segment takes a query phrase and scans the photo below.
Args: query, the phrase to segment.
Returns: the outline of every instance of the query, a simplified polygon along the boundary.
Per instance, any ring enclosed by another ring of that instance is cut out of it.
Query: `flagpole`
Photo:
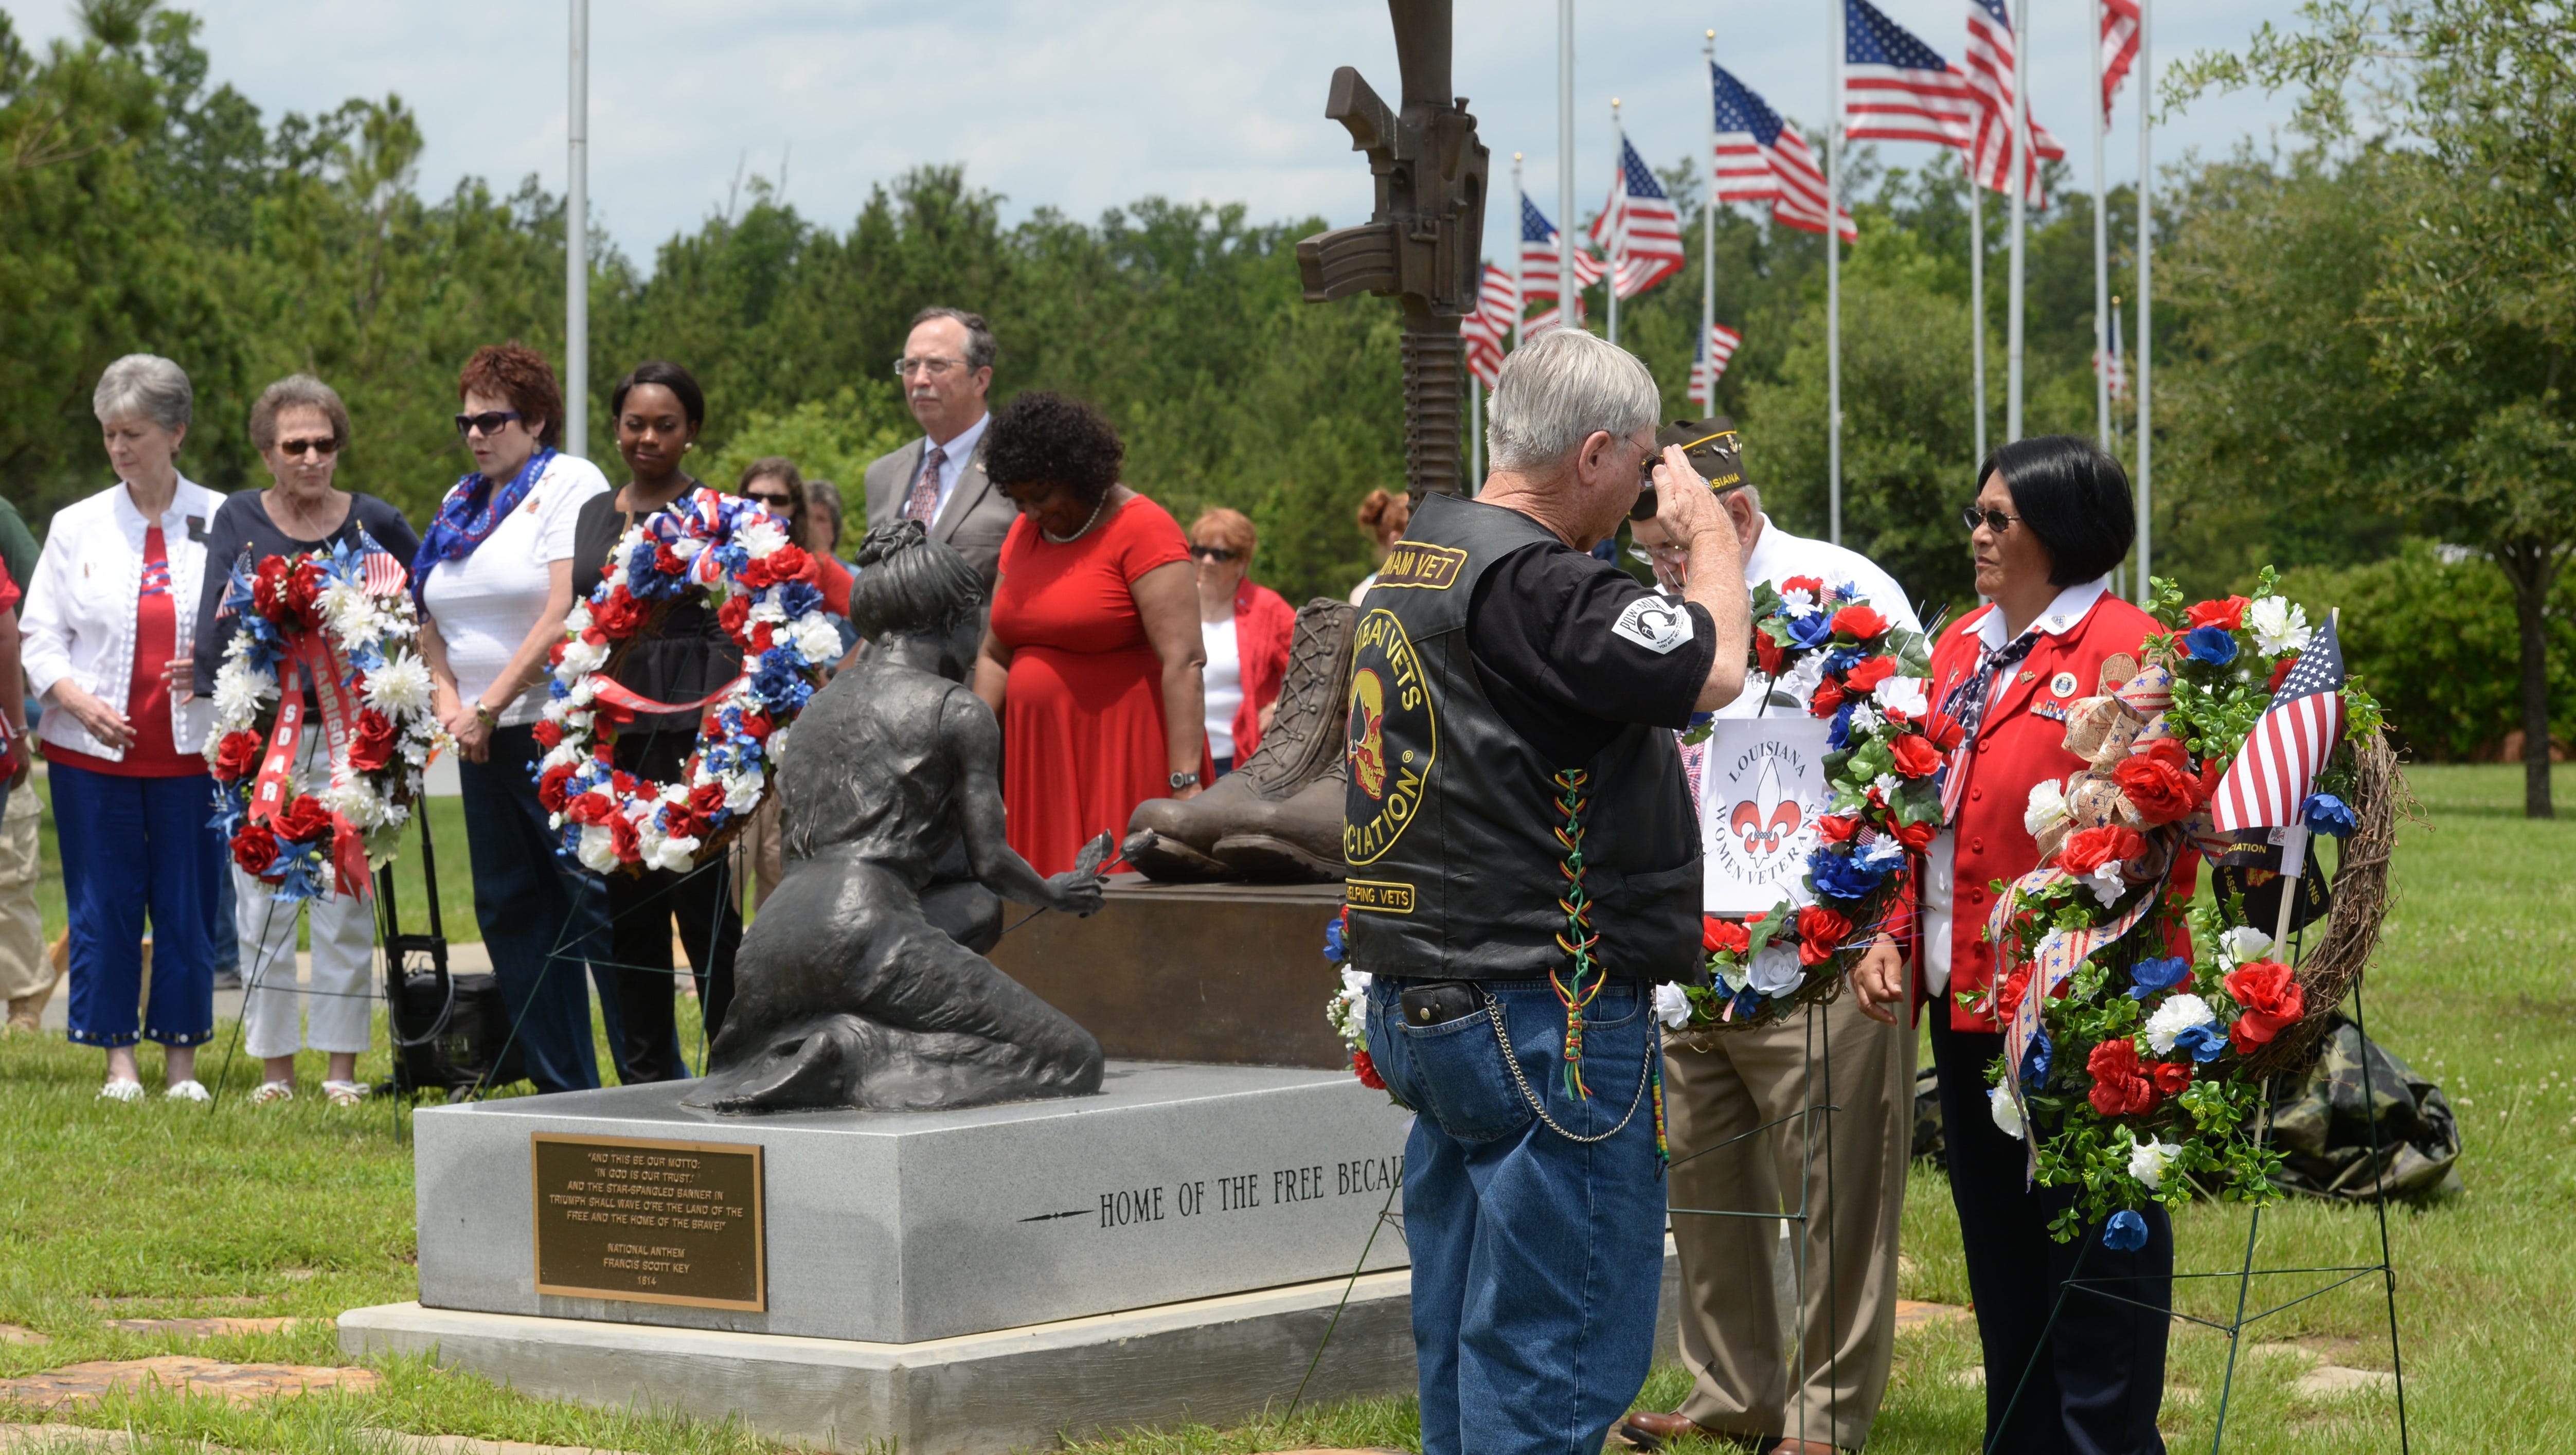
[[[1513,236],[1513,273],[1516,303],[1512,329],[1512,348],[1518,349],[1523,341],[1523,321],[1527,298],[1525,283],[1525,247],[1520,240],[1525,194],[1523,187],[1523,154],[1515,151],[1513,163],[1513,187],[1515,199],[1511,228]]]
[[[1575,273],[1573,229],[1575,202],[1574,153],[1574,23],[1573,0],[1559,0],[1559,153],[1560,189],[1558,218],[1560,287],[1558,300],[1560,326],[1573,327],[1580,300]]]
[[[2092,58],[2093,96],[2088,107],[2092,120],[2092,159],[2095,194],[2093,238],[2096,303],[2094,314],[2097,428],[2100,444],[2106,454],[2113,448],[2108,345],[2109,286],[2106,163],[2106,124],[2101,35],[2103,12],[2101,0],[2088,0],[2088,15],[2092,23],[2088,48]]]
[[[1971,286],[1973,391],[1975,415],[1974,442],[1976,461],[1981,465],[1987,455],[1989,413],[1987,391],[1985,338],[1983,333],[1984,309],[1982,187],[1976,172],[1974,151],[1970,148],[1962,152],[1971,218]],[[1981,490],[1983,482],[1978,480],[1975,486]]]
[[[587,49],[589,33],[588,0],[569,0],[568,177],[566,216],[566,335],[563,437],[566,450],[577,459],[587,457],[588,305],[587,215]]]
[[[1714,222],[1716,214],[1716,177],[1714,169],[1715,124],[1713,100],[1702,108],[1708,123],[1703,157],[1707,186],[1703,201],[1703,296],[1695,361],[1710,349],[1714,318]],[[1695,362],[1692,388],[1706,390],[1701,407],[1705,415],[1714,416],[1714,381],[1703,385],[1700,373],[1703,366]],[[1714,29],[1704,31],[1704,70],[1714,72]],[[1713,366],[1713,354],[1707,361]]]
[[[1624,131],[1620,118],[1621,101],[1615,96],[1611,103],[1614,137],[1614,185],[1608,204],[1612,211],[1610,235],[1610,254],[1606,271],[1605,288],[1607,299],[1607,340],[1615,346],[1619,335],[1619,309],[1618,274],[1625,257],[1626,192]]]
[[[2137,452],[2137,550],[2140,603],[2150,601],[2152,489],[2151,484],[2152,427],[2151,412],[2152,77],[2149,46],[2152,0],[2140,0],[2136,73],[2139,102],[2139,180],[2137,186],[2137,295],[2139,299],[2136,448]]]
[[[2029,48],[2027,21],[2028,0],[2015,0],[2013,73],[2014,85],[2013,128],[2008,149],[2011,189],[2007,316],[2007,396],[2006,443],[2016,442],[2023,436],[2026,201],[2032,169],[2028,114],[2028,81],[2026,59]]]
[[[1828,290],[1828,391],[1829,541],[1838,547],[1842,542],[1842,472],[1841,449],[1842,418],[1839,364],[1839,187],[1843,121],[1842,68],[1845,46],[1843,0],[1832,0],[1831,49],[1829,57],[1829,118],[1827,134],[1827,198],[1824,221]]]
[[[1480,492],[1482,476],[1481,461],[1482,430],[1481,425],[1481,402],[1482,388],[1472,369],[1466,371],[1463,382],[1468,395],[1468,433],[1469,443],[1467,497],[1472,498]]]

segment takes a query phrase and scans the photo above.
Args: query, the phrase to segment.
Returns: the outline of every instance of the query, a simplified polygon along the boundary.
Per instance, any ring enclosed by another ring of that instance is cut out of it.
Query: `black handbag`
[[[401,933],[391,867],[379,872],[377,884],[385,962],[388,1029],[393,1055],[392,1094],[409,1097],[430,1089],[446,1090],[449,1101],[461,1101],[481,1090],[525,1078],[495,975],[451,972],[442,921],[427,801],[415,801],[428,906],[428,934]]]

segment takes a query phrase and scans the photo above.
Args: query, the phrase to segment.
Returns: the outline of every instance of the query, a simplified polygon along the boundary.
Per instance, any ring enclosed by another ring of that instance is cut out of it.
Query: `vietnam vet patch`
[[[1693,638],[1693,627],[1685,605],[1656,596],[1640,596],[1623,610],[1613,626],[1614,634],[1658,654],[1666,654]]]
[[[1447,590],[1453,586],[1468,556],[1464,549],[1399,540],[1390,550],[1379,569],[1372,587],[1397,587]]]
[[[1352,680],[1346,705],[1346,755],[1351,781],[1346,796],[1344,851],[1346,863],[1356,866],[1373,863],[1388,852],[1415,817],[1422,801],[1437,753],[1437,723],[1420,660],[1395,614],[1381,607],[1365,611],[1354,637]]]

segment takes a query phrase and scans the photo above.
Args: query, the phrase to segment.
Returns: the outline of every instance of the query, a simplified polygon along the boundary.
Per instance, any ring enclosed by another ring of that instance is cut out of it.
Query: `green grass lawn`
[[[2434,1209],[2390,1213],[2415,1450],[2576,1450],[2576,1385],[2563,1372],[2576,1332],[2576,973],[2576,825],[2522,820],[2519,768],[2438,767],[2413,774],[2430,819],[2406,833],[2396,862],[2399,894],[2368,1009],[2378,1040],[2443,1083],[2464,1126],[2466,1194]],[[0,1378],[85,1360],[184,1351],[237,1360],[344,1363],[327,1329],[191,1342],[107,1332],[101,1319],[187,1313],[319,1316],[414,1296],[411,1166],[406,1111],[386,1104],[340,1113],[309,1101],[254,1112],[242,1104],[254,1068],[236,1058],[219,1108],[98,1104],[98,1053],[24,1038],[0,1043],[0,1319],[50,1335],[49,1345],[0,1343]],[[445,1433],[680,1455],[766,1449],[736,1426],[544,1402],[416,1361],[385,1360],[376,1392],[319,1394],[242,1411],[160,1395],[121,1400],[70,1417],[84,1424],[133,1429],[150,1447],[353,1452],[383,1448],[375,1430]],[[2397,1450],[2393,1401],[2381,1395],[2302,1401],[2287,1362],[2253,1361],[2239,1370],[2225,1448],[2250,1453]],[[1982,1394],[1960,1378],[1978,1363],[1972,1328],[1952,1325],[1901,1335],[1896,1371],[1869,1448],[1890,1453],[1972,1451],[1982,1426]],[[1082,1446],[1098,1455],[1267,1450],[1304,1445],[1413,1445],[1412,1403],[1388,1399],[1303,1412],[1288,1426],[1167,1430]],[[2258,1324],[2254,1338],[2304,1343],[2351,1367],[2389,1368],[2383,1293],[2368,1279]],[[2377,1256],[2377,1222],[2368,1210],[2291,1203],[2265,1211],[2257,1262],[2274,1266],[2367,1263]],[[1968,1297],[1946,1185],[1918,1167],[1904,1220],[1905,1296],[1964,1304]],[[2164,1425],[2175,1448],[2207,1447],[2227,1349],[2223,1337],[2177,1334]],[[2183,1271],[2233,1271],[2246,1243],[2246,1209],[2201,1205],[2176,1220]],[[450,799],[439,825],[451,935],[470,935],[461,830]],[[2236,1299],[2232,1280],[2191,1280],[2183,1306],[2219,1317]],[[1667,1409],[1681,1396],[1682,1374],[1661,1369],[1640,1402]],[[2281,1303],[2319,1281],[2281,1277],[2254,1292]],[[2576,808],[2576,771],[2561,771],[2558,794]]]

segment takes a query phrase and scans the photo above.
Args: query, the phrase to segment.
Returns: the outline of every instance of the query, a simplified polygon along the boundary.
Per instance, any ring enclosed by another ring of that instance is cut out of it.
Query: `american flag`
[[[1741,334],[1713,321],[1706,337],[1695,352],[1689,396],[1704,412],[1715,413],[1714,391],[1732,355],[1741,344]]]
[[[1524,321],[1522,331],[1524,340],[1532,340],[1561,326],[1560,310],[1552,306],[1531,315]],[[1583,299],[1578,295],[1574,310],[1574,327],[1583,328],[1587,318],[1587,309]]]
[[[1965,74],[1865,0],[1846,0],[1846,61],[1843,86],[1847,136],[1854,140],[1915,141],[1970,150],[1985,106]]]
[[[1521,196],[1521,230],[1522,287],[1527,300],[1558,297],[1561,260],[1560,234],[1524,192]],[[1604,276],[1603,264],[1579,247],[1574,251],[1574,269],[1577,289],[1588,288]]]
[[[2095,361],[2096,370],[2107,375],[2109,394],[2115,401],[2125,401],[2128,397],[2128,387],[2123,360],[2124,348],[2120,313],[2115,306],[2109,317],[2109,341],[2107,349],[2098,354]]]
[[[2298,824],[2317,771],[2342,734],[2345,669],[2332,617],[2312,636],[2212,796],[2213,826],[2223,832]]]
[[[1820,234],[1827,231],[1828,187],[1813,153],[1803,138],[1761,99],[1722,68],[1710,64],[1716,134],[1714,164],[1719,202],[1771,200],[1776,223]],[[1856,240],[1856,229],[1848,209],[1836,209],[1835,230],[1844,241]],[[1757,164],[1764,176],[1754,176]]]
[[[1679,213],[1631,143],[1622,136],[1617,171],[1606,205],[1591,226],[1591,240],[1613,257],[1615,297],[1625,301],[1684,269],[1686,261]]]
[[[362,527],[358,533],[358,544],[362,554],[362,589],[371,596],[388,596],[401,593],[408,585],[408,573],[404,563],[386,550]]]
[[[1483,269],[1478,309],[1461,320],[1460,333],[1466,344],[1468,368],[1488,390],[1498,383],[1500,367],[1510,346],[1512,327],[1520,312],[1519,295],[1511,274],[1489,263]]]
[[[2004,0],[1968,0],[1966,71],[1971,87],[1984,101],[1985,113],[1980,119],[1971,159],[1978,182],[1993,191],[2010,192],[2017,148],[2012,139],[2014,103],[2014,36]],[[2033,151],[2040,159],[2063,159],[2065,148],[2033,118],[2027,118]],[[2028,170],[2029,195],[2036,205],[2046,203],[2035,166]]]
[[[2141,15],[2139,0],[2101,0],[2102,102],[2106,120],[2110,114],[2114,96],[2133,63],[2138,50]]]

